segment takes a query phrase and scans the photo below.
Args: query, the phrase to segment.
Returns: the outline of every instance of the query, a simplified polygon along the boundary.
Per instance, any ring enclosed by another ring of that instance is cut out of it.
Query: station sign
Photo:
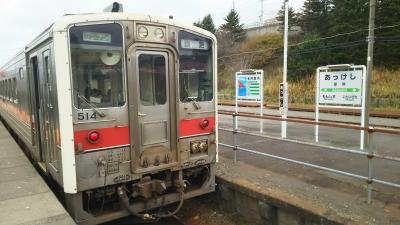
[[[262,88],[263,80],[263,70],[244,70],[236,73],[236,99],[237,101],[241,101],[258,102],[262,101],[263,87]]]
[[[323,105],[329,105],[360,106],[362,103],[362,99],[364,75],[364,70],[355,68],[346,68],[344,69],[335,70],[323,69],[318,69],[317,80],[317,86],[318,104]]]

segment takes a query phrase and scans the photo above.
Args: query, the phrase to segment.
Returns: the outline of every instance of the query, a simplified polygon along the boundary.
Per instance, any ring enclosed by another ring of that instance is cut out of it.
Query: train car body
[[[215,187],[214,168],[217,158],[216,69],[216,40],[213,34],[199,28],[178,23],[174,20],[127,13],[97,13],[95,14],[67,15],[62,17],[42,33],[21,52],[0,70],[0,115],[26,147],[27,151],[48,177],[55,180],[64,192],[67,209],[78,224],[97,224],[132,214],[150,219],[169,215],[151,213],[151,209],[214,191]]]

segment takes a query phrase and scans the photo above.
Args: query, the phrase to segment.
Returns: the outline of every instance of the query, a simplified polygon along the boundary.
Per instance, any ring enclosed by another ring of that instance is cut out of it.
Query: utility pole
[[[233,0],[233,10],[235,10],[235,0]]]
[[[287,119],[288,109],[288,93],[287,72],[287,67],[288,47],[288,13],[289,9],[288,0],[284,0],[285,15],[284,26],[284,50],[283,81],[283,106],[282,119]],[[286,139],[287,135],[287,121],[281,121],[281,137]]]
[[[365,88],[366,86],[365,95],[366,99],[364,111],[364,117],[361,126],[365,128],[369,128],[370,107],[371,79],[373,68],[373,59],[375,36],[375,18],[376,0],[370,0],[370,5],[369,26],[368,45],[367,68],[366,80],[365,81],[366,83]],[[368,203],[371,204],[372,193],[373,169],[372,158],[368,157],[368,179],[367,183],[368,199]],[[363,142],[361,148],[367,151],[369,155],[372,155],[374,150],[370,144],[372,137],[373,133],[369,133],[369,131],[363,130]]]
[[[366,85],[366,93],[365,115],[362,126],[365,127],[369,127],[370,104],[370,100],[371,78],[373,70],[373,55],[374,51],[375,33],[375,16],[376,0],[370,0],[370,5],[369,26],[369,34],[367,38],[368,44],[367,68],[366,81],[365,79]],[[364,132],[364,140],[363,147],[364,149],[368,148],[369,138],[368,132]]]
[[[264,1],[265,0],[260,0],[261,6],[260,22],[260,27],[263,26],[264,18],[263,20],[264,10],[264,6],[263,8],[264,4],[263,5]]]

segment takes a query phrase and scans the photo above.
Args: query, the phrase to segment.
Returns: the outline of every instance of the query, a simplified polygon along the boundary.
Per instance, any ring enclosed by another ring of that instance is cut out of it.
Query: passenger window
[[[19,77],[21,80],[24,79],[24,72],[22,67],[20,68],[19,69]]]
[[[45,55],[44,59],[44,63],[45,69],[44,67],[45,72],[46,82],[49,84],[51,84],[51,74],[49,62],[49,57],[48,55]],[[46,51],[45,54],[47,54],[48,51]]]
[[[6,84],[6,94],[7,92],[6,96],[7,94],[7,99],[10,100],[11,99],[10,90],[10,81],[11,80],[7,79]]]
[[[138,61],[139,74],[140,92],[140,96],[141,104],[145,106],[154,105],[161,105],[165,104],[167,99],[166,86],[166,64],[164,55],[144,54],[140,54]]]
[[[12,92],[13,90],[13,97],[14,103],[17,103],[18,102],[17,97],[17,85],[16,78],[15,76],[12,80],[13,87]]]

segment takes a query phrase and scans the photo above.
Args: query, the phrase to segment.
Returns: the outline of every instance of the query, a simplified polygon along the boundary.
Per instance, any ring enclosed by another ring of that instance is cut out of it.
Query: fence
[[[253,154],[280,160],[308,167],[325,171],[366,181],[367,185],[367,193],[368,203],[371,203],[372,193],[372,185],[374,182],[380,184],[400,189],[400,184],[390,182],[373,178],[373,159],[376,158],[398,162],[400,163],[400,158],[383,155],[376,153],[372,147],[368,147],[365,151],[358,151],[350,149],[323,145],[320,144],[302,141],[285,139],[264,135],[240,131],[236,127],[237,117],[244,117],[280,121],[284,121],[298,123],[331,127],[349,129],[368,132],[369,136],[368,140],[372,143],[374,133],[376,132],[400,135],[400,130],[370,127],[362,127],[358,125],[335,122],[319,122],[303,119],[297,119],[291,118],[285,119],[278,117],[266,115],[262,116],[240,113],[223,112],[222,110],[219,114],[232,116],[232,130],[221,128],[218,129],[225,131],[232,132],[233,136],[233,145],[223,144],[225,143],[219,143],[220,146],[231,148],[234,154],[234,163],[237,163],[237,151],[241,151]],[[313,164],[297,160],[287,158],[267,153],[260,152],[253,150],[240,147],[237,144],[237,135],[238,133],[271,139],[278,140],[300,144],[304,144],[317,147],[321,147],[325,150],[330,151],[336,151],[354,154],[355,155],[366,157],[368,166],[368,176],[364,176]]]

